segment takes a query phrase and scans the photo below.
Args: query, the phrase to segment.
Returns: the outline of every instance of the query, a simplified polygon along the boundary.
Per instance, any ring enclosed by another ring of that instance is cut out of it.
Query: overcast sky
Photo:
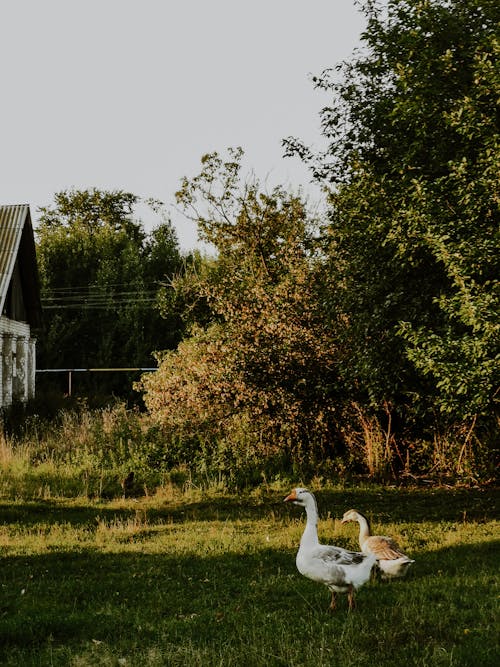
[[[312,144],[320,143],[319,110],[327,101],[312,85],[309,77],[351,56],[365,24],[353,0],[8,0],[0,3],[0,71],[1,75],[0,138],[0,204],[29,203],[36,224],[38,206],[51,205],[54,193],[67,188],[121,189],[142,197],[154,197],[167,203],[182,249],[196,246],[196,229],[174,209],[174,195],[182,177],[198,174],[201,155],[215,150],[222,152],[229,146],[241,146],[246,152],[245,165],[272,186],[278,183],[308,189],[309,174],[298,159],[283,158],[282,139],[293,134]],[[154,222],[144,217],[146,228]]]

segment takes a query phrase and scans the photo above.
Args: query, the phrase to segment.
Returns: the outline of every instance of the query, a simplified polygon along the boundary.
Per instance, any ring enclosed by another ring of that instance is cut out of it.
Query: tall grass
[[[222,485],[231,490],[251,487],[277,479],[290,480],[301,477],[307,480],[320,476],[329,481],[357,476],[385,482],[412,482],[418,479],[450,483],[463,482],[473,484],[490,479],[494,468],[492,452],[478,441],[473,424],[433,435],[433,440],[408,443],[397,439],[391,423],[391,411],[387,408],[383,419],[365,413],[356,405],[346,417],[341,442],[330,443],[328,453],[305,456],[301,448],[282,450],[253,442],[250,424],[242,421],[231,439],[211,440],[162,428],[148,415],[116,403],[99,409],[90,409],[84,404],[56,411],[49,417],[43,417],[44,410],[17,414],[17,420],[0,428],[0,462],[3,473],[0,481],[5,491],[10,487],[11,493],[41,497],[56,495],[111,498],[123,494],[122,482],[130,472],[134,471],[134,495],[150,494],[169,479],[181,485],[188,483],[205,486]]]
[[[154,448],[148,440],[148,428],[142,416],[135,411],[127,410],[122,403],[110,407],[93,410],[86,409],[62,410],[49,420],[34,415],[25,419],[21,426],[6,435],[8,429],[0,430],[0,461],[1,467],[0,492],[25,498],[76,497],[80,496],[110,498],[123,495],[122,481],[132,469],[135,473],[135,485],[128,492],[136,494],[144,494],[164,481],[163,468],[151,456]]]

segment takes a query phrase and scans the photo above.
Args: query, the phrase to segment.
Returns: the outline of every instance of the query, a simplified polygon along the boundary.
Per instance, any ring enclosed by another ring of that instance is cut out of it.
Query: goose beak
[[[295,489],[284,499],[284,502],[291,502],[297,499],[297,497]]]

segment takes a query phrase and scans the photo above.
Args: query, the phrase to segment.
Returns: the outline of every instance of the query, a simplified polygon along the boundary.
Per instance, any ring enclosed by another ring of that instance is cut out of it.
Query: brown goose
[[[371,535],[369,522],[365,515],[355,509],[351,509],[344,513],[341,523],[354,522],[359,522],[359,542],[362,552],[366,554],[373,554],[377,559],[378,566],[382,574],[382,578],[394,578],[401,577],[405,575],[410,565],[415,562],[403,553],[397,543],[392,538],[385,536],[373,536]]]

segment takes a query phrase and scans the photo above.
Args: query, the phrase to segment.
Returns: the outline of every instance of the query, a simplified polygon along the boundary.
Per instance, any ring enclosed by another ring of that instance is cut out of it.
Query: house
[[[36,351],[36,339],[32,333],[41,327],[42,317],[39,280],[36,257],[35,244],[29,205],[0,206],[0,409],[7,407],[16,401],[26,402],[35,396]]]

